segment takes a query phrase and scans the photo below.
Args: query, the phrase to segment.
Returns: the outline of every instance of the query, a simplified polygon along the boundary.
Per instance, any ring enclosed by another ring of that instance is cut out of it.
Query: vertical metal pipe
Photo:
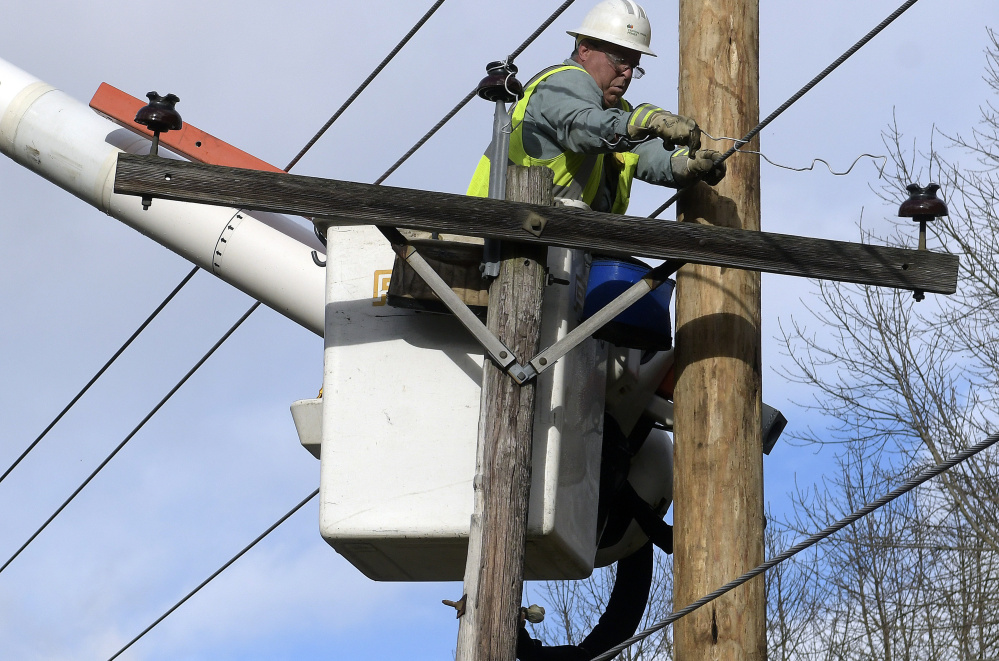
[[[488,155],[490,162],[489,199],[505,199],[506,193],[506,182],[509,159],[508,155],[510,136],[511,117],[507,110],[504,102],[497,100],[495,104],[493,131],[493,137]]]
[[[506,199],[506,182],[509,158],[508,153],[512,121],[511,114],[507,112],[505,101],[497,100],[495,104],[493,130],[493,137],[488,152],[488,156],[490,163],[490,174],[488,192],[488,197],[492,199]],[[500,251],[500,244],[498,240],[486,239],[484,243],[483,260],[481,268],[483,277],[496,277],[499,273]]]

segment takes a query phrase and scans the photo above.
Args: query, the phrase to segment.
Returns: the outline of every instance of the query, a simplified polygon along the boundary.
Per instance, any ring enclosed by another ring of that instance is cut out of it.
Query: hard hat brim
[[[597,31],[580,31],[567,31],[567,34],[577,39],[586,38],[598,41],[610,43],[632,51],[653,57],[657,57],[656,53],[647,47],[621,39],[609,33],[604,33]]]

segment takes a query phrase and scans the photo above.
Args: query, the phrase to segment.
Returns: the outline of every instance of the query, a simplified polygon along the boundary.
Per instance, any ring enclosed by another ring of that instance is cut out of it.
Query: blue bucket
[[[620,347],[648,350],[666,350],[672,347],[671,322],[669,305],[675,285],[674,280],[668,280],[659,287],[646,295],[616,317],[593,335]],[[590,271],[582,318],[586,320],[648,274],[652,267],[640,262],[601,258],[593,261]]]

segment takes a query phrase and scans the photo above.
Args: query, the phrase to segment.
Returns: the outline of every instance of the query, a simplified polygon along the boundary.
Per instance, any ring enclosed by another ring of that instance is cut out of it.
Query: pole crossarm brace
[[[582,249],[600,253],[704,264],[819,279],[953,295],[957,286],[958,257],[948,254],[674,222],[464,196],[195,163],[121,153],[118,158],[114,191],[119,193],[320,218],[327,222],[397,227]]]

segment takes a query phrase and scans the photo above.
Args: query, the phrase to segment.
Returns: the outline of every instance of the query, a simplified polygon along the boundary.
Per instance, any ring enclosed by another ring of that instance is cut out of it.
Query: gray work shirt
[[[566,151],[587,154],[598,154],[619,151],[632,151],[640,156],[636,177],[651,184],[676,187],[671,166],[671,152],[664,149],[662,141],[658,138],[632,146],[627,139],[627,126],[631,113],[619,108],[603,108],[603,93],[588,72],[578,69],[570,69],[549,76],[536,87],[528,103],[523,124],[523,144],[527,153],[535,158],[550,159]],[[606,178],[592,206],[595,210],[604,211],[609,210],[614,197],[616,181],[612,175]],[[575,61],[568,59],[562,64],[579,67]]]

